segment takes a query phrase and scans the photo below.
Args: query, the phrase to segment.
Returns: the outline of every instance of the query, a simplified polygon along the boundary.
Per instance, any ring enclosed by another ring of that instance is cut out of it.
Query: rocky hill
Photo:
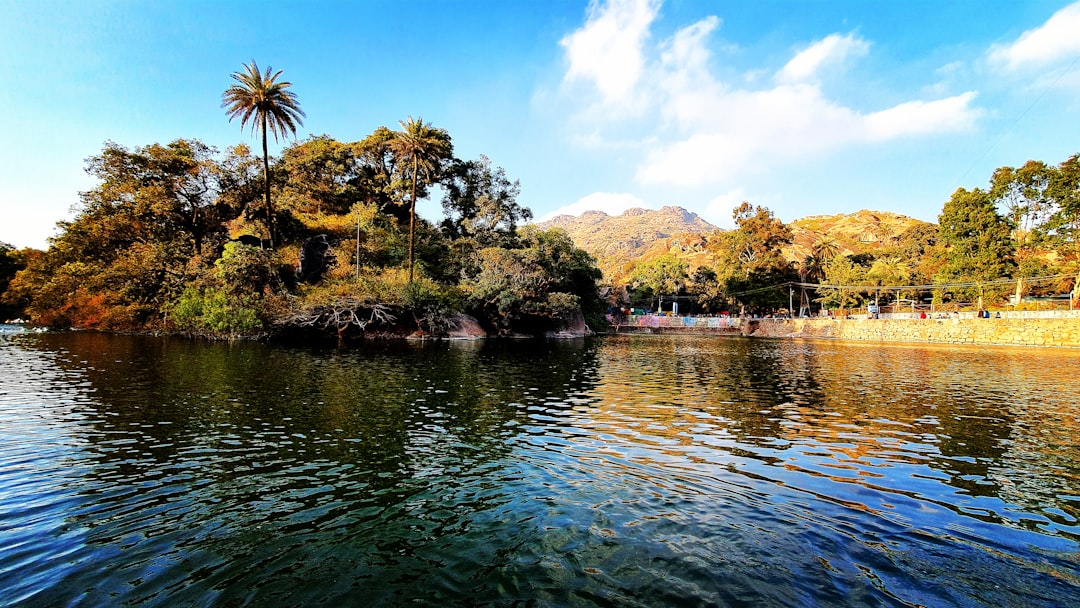
[[[647,260],[669,253],[686,261],[691,269],[713,263],[707,248],[707,235],[721,230],[693,213],[677,206],[665,206],[659,210],[631,209],[618,216],[612,216],[600,211],[588,211],[578,216],[561,215],[539,225],[544,228],[559,227],[565,229],[577,245],[595,256],[606,280],[620,281],[627,275],[635,262],[642,259]],[[782,251],[789,260],[798,261],[810,253],[814,245],[825,237],[833,239],[842,255],[871,252],[890,246],[906,229],[926,222],[894,213],[863,210],[852,214],[820,215],[794,220],[788,224],[793,234],[793,244]]]
[[[717,231],[717,227],[700,218],[697,214],[676,206],[665,206],[658,210],[635,208],[616,216],[599,211],[587,211],[578,216],[560,215],[538,225],[543,228],[560,227],[567,231],[577,246],[588,252],[596,258],[607,280],[621,276],[625,267],[659,248],[666,252],[670,240],[676,237],[687,242],[682,245],[695,250],[698,240],[703,247],[704,241],[703,235]]]
[[[832,238],[837,245],[841,255],[873,252],[893,244],[909,228],[928,223],[904,215],[888,212],[862,210],[851,214],[825,215],[811,216],[795,220],[789,224],[793,234],[793,245],[784,251],[786,258],[795,261],[801,260],[810,253],[814,245],[826,236]]]
[[[685,233],[705,234],[719,229],[702,219],[696,214],[676,206],[665,206],[658,210],[650,210],[639,208],[630,209],[617,216],[612,216],[600,211],[587,211],[578,216],[561,215],[540,224],[542,228],[560,227],[566,230],[579,247],[598,257],[616,256],[626,259],[636,259],[658,240]]]

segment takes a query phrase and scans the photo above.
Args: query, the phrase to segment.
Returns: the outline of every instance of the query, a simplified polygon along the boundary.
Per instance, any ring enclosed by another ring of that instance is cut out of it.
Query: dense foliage
[[[884,304],[903,302],[905,306],[932,303],[964,306],[1021,305],[1023,297],[1067,297],[1075,308],[1080,302],[1080,157],[1074,155],[1056,167],[1032,160],[1018,168],[1003,167],[994,172],[988,189],[957,190],[943,206],[937,224],[918,224],[903,231],[876,216],[863,237],[875,246],[859,253],[844,253],[836,239],[826,234],[814,244],[809,254],[793,262],[781,253],[792,243],[792,231],[765,208],[744,203],[734,210],[735,229],[702,235],[709,262],[691,269],[683,257],[671,252],[642,259],[626,267],[626,290],[611,289],[610,303],[636,309],[706,313],[806,313],[820,308],[851,309],[873,302]]]
[[[17,256],[21,267],[13,267],[15,252],[3,251],[11,284],[4,299],[41,324],[126,330],[158,330],[224,337],[249,336],[306,326],[343,335],[365,331],[444,333],[459,313],[470,313],[491,333],[556,331],[583,311],[600,317],[596,264],[561,231],[520,227],[532,214],[517,202],[519,187],[485,157],[472,161],[452,158],[449,134],[421,123],[421,137],[407,131],[418,121],[407,121],[399,133],[382,127],[360,142],[343,143],[324,135],[291,145],[268,166],[273,205],[267,207],[260,161],[243,145],[221,152],[194,139],[129,149],[109,141],[86,165],[99,184],[82,195],[78,212],[40,256]],[[415,202],[438,188],[443,192],[444,219],[437,226],[415,215]],[[427,137],[437,143],[436,152],[425,157],[417,149]],[[396,142],[410,136],[407,147]]]

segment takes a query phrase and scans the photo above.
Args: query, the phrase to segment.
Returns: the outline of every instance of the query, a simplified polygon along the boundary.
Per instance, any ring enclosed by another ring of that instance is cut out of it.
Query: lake
[[[0,332],[0,604],[15,606],[809,606],[1080,606],[1080,351],[912,346],[677,336],[611,336],[584,340],[439,343],[374,342],[342,350],[67,332],[37,334]]]

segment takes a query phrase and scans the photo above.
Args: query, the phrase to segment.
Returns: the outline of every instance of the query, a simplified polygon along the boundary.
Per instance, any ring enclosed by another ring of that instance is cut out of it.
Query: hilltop
[[[538,225],[543,228],[558,227],[565,229],[577,246],[594,256],[606,279],[618,281],[624,278],[636,261],[653,259],[669,253],[687,262],[691,269],[713,263],[707,248],[709,234],[723,231],[695,214],[679,206],[665,206],[658,210],[635,208],[616,216],[599,211],[587,211],[578,216],[561,215]],[[927,223],[897,213],[862,210],[851,214],[819,215],[798,219],[788,223],[793,233],[793,244],[783,250],[784,256],[793,261],[801,260],[810,253],[815,243],[827,236],[835,241],[842,255],[872,252],[884,248],[907,229]]]
[[[665,206],[658,210],[634,208],[615,216],[599,211],[587,211],[578,216],[560,215],[537,225],[543,228],[559,227],[566,230],[576,245],[594,256],[606,279],[618,278],[626,265],[643,258],[649,258],[659,246],[665,253],[669,247],[681,247],[685,254],[704,252],[705,235],[721,230],[693,213],[679,206]]]
[[[598,257],[615,256],[631,259],[639,258],[655,241],[685,233],[706,234],[720,229],[701,218],[696,214],[678,206],[664,206],[659,211],[640,208],[629,209],[620,215],[612,216],[600,211],[587,211],[578,216],[560,215],[540,224],[541,228],[560,227],[567,231],[577,246]]]

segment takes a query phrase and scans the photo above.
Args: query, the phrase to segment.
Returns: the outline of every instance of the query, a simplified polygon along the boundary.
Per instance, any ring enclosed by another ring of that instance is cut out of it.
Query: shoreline
[[[760,319],[673,317],[642,316],[630,318],[627,323],[612,324],[611,334],[639,333],[746,336],[751,337],[816,339],[888,343],[1038,347],[1047,348],[1080,348],[1080,310],[1073,311],[1009,312],[998,318],[977,318],[974,313],[950,314],[942,318],[921,319],[907,313],[883,315],[879,318],[764,318]]]

